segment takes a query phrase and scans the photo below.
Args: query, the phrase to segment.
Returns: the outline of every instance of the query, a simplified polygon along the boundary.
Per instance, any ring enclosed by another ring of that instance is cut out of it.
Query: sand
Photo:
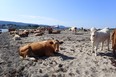
[[[95,56],[95,53],[91,52],[91,45],[89,37],[90,37],[90,32],[88,32],[80,31],[75,34],[74,33],[67,30],[66,31],[62,31],[61,34],[51,34],[45,33],[44,35],[40,36],[34,36],[33,34],[29,34],[29,37],[21,38],[21,40],[17,40],[15,41],[13,40],[11,35],[8,33],[7,32],[0,34],[0,77],[116,77],[116,69],[115,64],[116,64],[115,60],[112,55],[111,42],[110,45],[110,50],[108,51],[106,46],[105,46],[103,51],[100,51],[100,46],[97,52],[97,56]],[[45,40],[50,39],[52,38],[64,41],[64,42],[60,47],[60,52],[54,56],[50,57],[45,57],[39,58],[37,62],[26,60],[22,60],[19,58],[18,49],[21,46],[29,42],[33,42]]]

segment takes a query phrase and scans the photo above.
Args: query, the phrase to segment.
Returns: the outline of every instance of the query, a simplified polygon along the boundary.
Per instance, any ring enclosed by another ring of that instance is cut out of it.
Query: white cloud
[[[20,19],[22,19],[24,23],[25,22],[33,23],[40,24],[45,24],[52,25],[56,25],[60,24],[61,25],[65,24],[65,23],[59,20],[53,18],[41,16],[37,16],[25,15],[20,15]]]

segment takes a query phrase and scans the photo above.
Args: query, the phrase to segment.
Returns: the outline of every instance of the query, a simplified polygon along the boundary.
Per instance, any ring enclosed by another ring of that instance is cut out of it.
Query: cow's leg
[[[108,52],[109,50],[109,45],[110,39],[108,39],[107,42]]]
[[[19,54],[21,59],[26,59],[28,55],[29,49],[28,45],[25,49],[20,51]]]
[[[29,57],[29,60],[36,61],[37,59],[33,57]]]
[[[91,41],[92,51],[93,53],[94,51],[94,41]]]
[[[27,52],[28,54],[28,50],[29,49],[25,50],[23,57],[23,59],[27,59],[28,55]]]
[[[25,58],[23,56],[19,56],[21,57],[19,58],[23,60]]]
[[[95,49],[95,56],[98,54],[96,53],[98,48],[99,42],[96,42],[95,45],[96,46]]]
[[[27,56],[24,52],[23,55],[20,56],[20,59],[24,59],[23,60],[27,58]]]
[[[95,49],[97,51],[99,43],[100,42],[96,42],[95,45],[96,46]]]
[[[20,52],[20,57],[21,59],[25,59],[27,55],[27,52],[29,51],[26,50],[22,52]]]
[[[113,50],[113,55],[115,59],[116,57],[116,52],[114,48]]]
[[[105,41],[101,42],[101,52],[103,50],[104,42]]]

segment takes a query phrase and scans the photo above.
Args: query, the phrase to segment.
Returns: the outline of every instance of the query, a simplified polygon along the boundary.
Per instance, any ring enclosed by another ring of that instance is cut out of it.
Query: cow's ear
[[[63,41],[59,41],[59,44],[63,44],[64,42]]]

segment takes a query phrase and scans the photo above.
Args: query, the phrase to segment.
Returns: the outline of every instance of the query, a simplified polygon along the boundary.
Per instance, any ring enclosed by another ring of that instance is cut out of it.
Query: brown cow
[[[22,31],[24,32],[19,33],[19,36],[22,37],[28,37],[29,33],[27,30]]]
[[[56,30],[52,31],[52,34],[60,34],[61,31],[59,30]]]
[[[112,34],[112,44],[113,54],[116,59],[116,29],[115,29]]]
[[[49,34],[52,34],[53,29],[51,28],[49,28],[47,29]]]
[[[48,32],[50,34],[60,34],[60,32],[62,31],[58,30],[49,29]]]
[[[37,56],[35,57],[40,56],[38,57],[47,56],[53,56],[55,52],[56,53],[59,52],[59,45],[63,43],[61,40],[61,42],[57,40],[48,40],[46,41],[34,42],[26,45],[22,47],[19,48],[19,54],[21,58],[25,59],[27,57],[32,57],[30,56],[34,57]]]
[[[15,40],[21,40],[21,37],[17,34],[15,34],[13,38]]]
[[[42,36],[44,33],[40,32],[40,33],[33,34],[36,36]]]

